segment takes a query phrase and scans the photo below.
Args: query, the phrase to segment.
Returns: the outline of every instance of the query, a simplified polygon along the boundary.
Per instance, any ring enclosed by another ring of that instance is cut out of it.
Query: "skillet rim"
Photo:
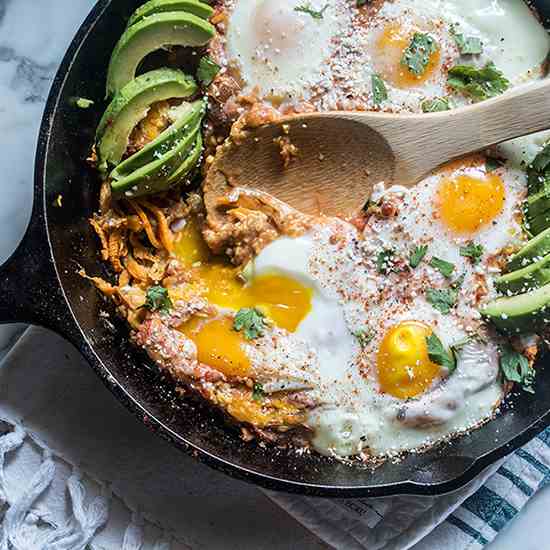
[[[51,140],[54,139],[52,129],[64,87],[76,58],[86,39],[92,32],[114,0],[99,0],[91,10],[72,40],[55,75],[48,97],[41,122],[35,160],[35,176],[34,203],[30,228],[25,239],[33,239],[40,230],[46,237],[48,258],[55,272],[56,284],[64,299],[66,308],[64,322],[50,323],[74,344],[114,396],[146,426],[187,454],[212,467],[238,479],[270,489],[311,496],[332,497],[377,497],[401,495],[435,496],[451,492],[464,486],[490,465],[529,441],[550,424],[550,402],[548,411],[501,445],[475,458],[463,472],[451,479],[432,483],[426,483],[410,480],[372,486],[360,486],[317,484],[291,480],[273,476],[232,462],[208,451],[191,442],[150,413],[111,373],[95,351],[94,346],[83,330],[74,313],[60,276],[49,230],[46,203],[46,172]]]

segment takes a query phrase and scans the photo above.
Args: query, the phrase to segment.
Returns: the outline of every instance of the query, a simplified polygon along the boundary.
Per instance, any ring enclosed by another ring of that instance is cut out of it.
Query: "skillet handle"
[[[43,210],[36,197],[30,224],[21,243],[12,255],[0,268],[0,324],[19,322],[41,325],[66,335],[70,314],[65,298],[61,290],[51,253]]]

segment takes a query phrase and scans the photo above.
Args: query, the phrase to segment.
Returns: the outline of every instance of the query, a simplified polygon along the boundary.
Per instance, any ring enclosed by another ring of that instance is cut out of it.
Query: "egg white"
[[[324,68],[331,53],[331,39],[339,34],[341,27],[347,23],[344,12],[336,9],[335,2],[326,3],[319,0],[314,0],[306,4],[299,0],[239,0],[230,14],[227,35],[227,48],[228,58],[237,63],[247,92],[258,89],[262,97],[291,98],[295,100],[306,99],[312,92],[313,87],[318,85],[324,77]],[[298,10],[304,6],[317,11],[323,10],[322,17],[316,17]]]

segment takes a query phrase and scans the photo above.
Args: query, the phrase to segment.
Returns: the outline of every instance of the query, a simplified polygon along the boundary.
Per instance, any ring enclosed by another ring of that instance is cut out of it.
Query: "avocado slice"
[[[201,133],[199,132],[192,150],[189,155],[185,160],[167,180],[167,186],[170,187],[179,183],[196,167],[200,160],[203,150],[203,142]]]
[[[532,332],[550,322],[550,283],[539,288],[526,293],[510,297],[505,297],[499,298],[491,302],[481,309],[482,316],[490,320],[500,331],[510,334],[517,334],[527,332]]]
[[[107,75],[107,97],[112,96],[122,89],[125,85],[134,79],[137,68],[146,55],[163,47],[175,45],[197,47],[205,45],[215,34],[215,29],[210,23],[190,13],[184,12],[167,12],[165,13],[158,13],[145,18],[126,29],[116,46],[112,54]]]
[[[111,187],[114,195],[117,196],[123,195],[129,198],[132,198],[155,193],[166,190],[170,187],[169,179],[179,168],[193,150],[198,134],[200,134],[200,125],[197,126],[194,132],[186,132],[184,136],[176,146],[156,160],[134,171],[125,177],[118,180],[111,180]]]
[[[495,284],[498,290],[503,293],[520,294],[528,291],[532,289],[541,287],[550,282],[550,253],[542,259],[525,267],[506,274],[496,279]]]
[[[215,11],[207,4],[198,0],[150,0],[144,4],[133,13],[128,23],[128,27],[131,26],[145,18],[158,13],[184,11],[206,20],[210,18]]]
[[[128,176],[136,170],[158,159],[175,147],[187,133],[194,133],[200,123],[205,112],[205,100],[199,100],[192,103],[185,103],[171,110],[177,116],[175,121],[155,139],[140,150],[125,160],[114,169],[110,174],[110,178],[114,180],[119,180]]]
[[[550,143],[546,143],[542,150],[538,153],[531,164],[527,167],[528,177],[528,189],[530,194],[536,193],[546,187],[550,184]]]
[[[550,196],[547,190],[544,189],[534,194],[529,196],[526,201],[526,206],[528,214],[531,219],[549,210],[550,210]]]
[[[509,272],[523,268],[532,263],[540,260],[550,253],[550,228],[549,228],[528,241],[519,252],[512,256],[505,269]]]
[[[96,147],[99,160],[98,168],[104,175],[110,167],[118,165],[128,145],[128,139],[133,129],[146,115],[151,105],[156,102],[172,98],[187,98],[197,93],[198,87],[194,79],[178,70],[163,68],[146,73],[136,78],[126,85],[114,98],[106,110],[99,124],[96,134]]]
[[[549,210],[529,219],[526,225],[527,229],[534,235],[538,235],[550,227],[550,210]]]

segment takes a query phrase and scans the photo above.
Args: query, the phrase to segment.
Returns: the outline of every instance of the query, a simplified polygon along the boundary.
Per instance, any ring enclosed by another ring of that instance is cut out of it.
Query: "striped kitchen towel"
[[[550,480],[550,427],[523,447],[491,467],[461,490],[441,497],[394,497],[371,499],[349,499],[333,500],[286,495],[269,492],[270,497],[310,530],[334,548],[350,550],[403,550],[414,547],[414,550],[476,550],[484,547],[506,526],[523,507],[531,496]]]

